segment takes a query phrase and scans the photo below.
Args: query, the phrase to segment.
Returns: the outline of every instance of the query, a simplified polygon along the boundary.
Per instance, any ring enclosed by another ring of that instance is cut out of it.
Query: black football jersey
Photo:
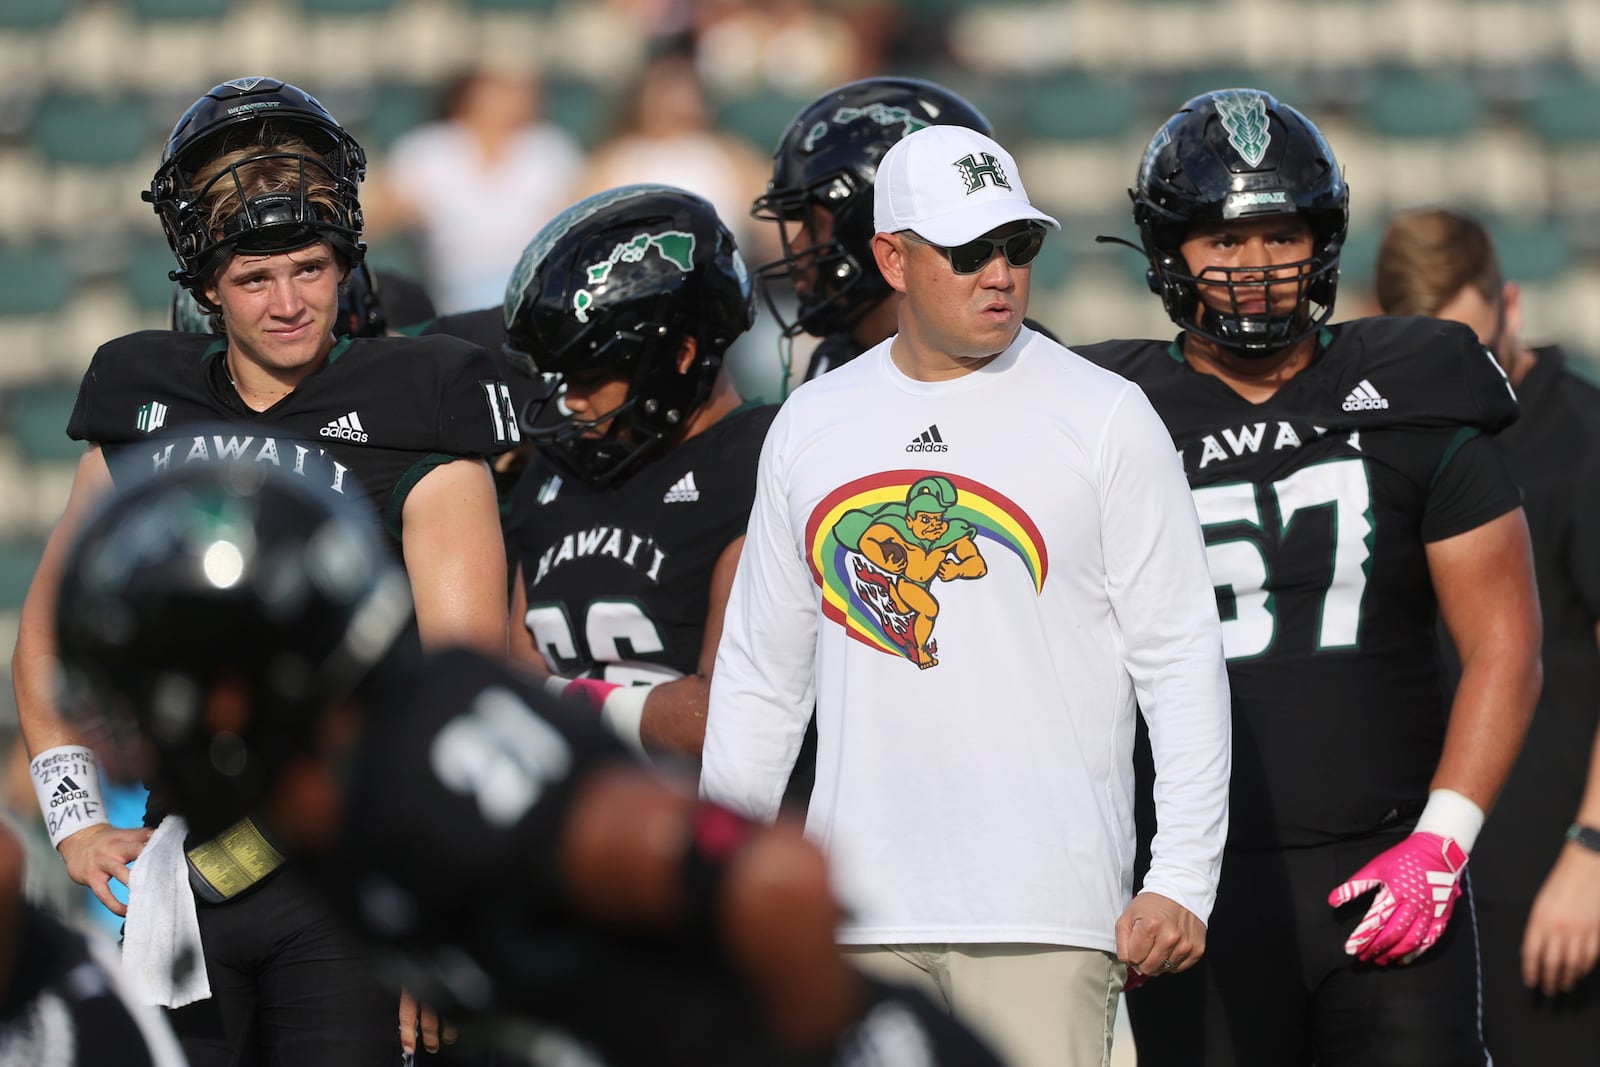
[[[771,406],[742,407],[640,469],[619,485],[604,488],[565,476],[536,454],[515,489],[506,529],[508,549],[521,569],[527,601],[526,625],[553,672],[566,676],[588,675],[619,684],[664,681],[697,671],[709,601],[710,576],[721,551],[745,532],[754,495],[756,466],[764,437],[777,409]]]
[[[1251,404],[1218,379],[1191,369],[1174,342],[1114,341],[1074,351],[1139,383],[1166,424],[1185,466],[1204,533],[1223,629],[1234,712],[1230,847],[1270,847],[1312,844],[1370,831],[1418,811],[1441,752],[1446,718],[1435,651],[1436,605],[1425,553],[1425,544],[1466,532],[1518,506],[1521,496],[1492,434],[1517,417],[1517,403],[1498,367],[1467,328],[1433,319],[1356,320],[1323,331],[1315,360],[1264,403]]]
[[[459,457],[488,457],[514,446],[520,438],[507,386],[481,348],[445,337],[340,339],[325,365],[269,410],[256,413],[241,401],[227,372],[225,337],[148,330],[108,342],[97,351],[85,375],[67,431],[72,438],[101,444],[115,481],[187,461],[241,459],[265,462],[326,481],[333,490],[370,499],[392,536],[399,537],[401,510],[409,490],[434,467]],[[225,424],[238,427],[237,433],[216,432]]]
[[[648,932],[598,924],[577,913],[560,876],[570,806],[589,776],[636,758],[586,707],[553,699],[517,672],[469,651],[446,650],[420,659],[361,694],[374,716],[349,770],[339,845],[309,870],[372,946],[388,973],[486,1043],[526,1047],[528,1032],[511,1020],[552,1024],[615,1063],[692,1067],[988,1067],[999,1063],[973,1036],[919,993],[873,982],[866,1017],[834,1048],[801,1055],[779,1047],[761,1022],[760,1010],[703,928],[691,920],[678,930]]]

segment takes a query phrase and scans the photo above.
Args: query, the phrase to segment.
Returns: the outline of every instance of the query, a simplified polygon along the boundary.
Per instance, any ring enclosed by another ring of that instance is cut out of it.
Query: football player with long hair
[[[1479,829],[1518,751],[1540,684],[1538,602],[1520,493],[1491,434],[1515,419],[1518,407],[1504,376],[1468,328],[1435,320],[1372,318],[1331,324],[1349,212],[1346,180],[1323,134],[1303,114],[1256,89],[1227,89],[1194,97],[1157,130],[1130,194],[1151,287],[1181,331],[1175,340],[1111,341],[1074,350],[1140,383],[1162,417],[1183,460],[1206,539],[1229,667],[1234,734],[1229,837],[1204,961],[1129,994],[1140,1064],[1349,1067],[1485,1064],[1473,914],[1465,869]],[[1433,639],[1440,619],[1463,657],[1462,681],[1449,708],[1443,704]]]

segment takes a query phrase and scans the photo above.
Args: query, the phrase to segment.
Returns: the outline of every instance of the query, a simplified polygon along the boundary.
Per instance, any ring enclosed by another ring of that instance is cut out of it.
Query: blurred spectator
[[[621,118],[611,136],[594,151],[582,188],[585,195],[632,183],[660,183],[676,185],[708,200],[733,231],[746,261],[757,262],[761,251],[776,252],[776,237],[768,226],[751,227],[748,207],[765,186],[768,170],[765,158],[749,144],[714,129],[708,99],[690,49],[676,45],[655,56],[646,65],[626,98]],[[750,247],[756,236],[766,240],[772,248],[759,250]],[[772,130],[774,142],[782,130]],[[521,235],[525,241],[531,229]]]
[[[708,81],[722,92],[745,93],[774,89],[794,95],[804,96],[864,75],[862,52],[853,27],[837,13],[820,7],[812,0],[711,0],[700,7],[696,45],[700,69]]]
[[[530,67],[500,64],[482,66],[456,78],[445,92],[444,119],[412,130],[397,140],[385,160],[372,168],[368,191],[363,196],[369,238],[409,229],[422,238],[429,287],[441,312],[467,310],[501,302],[509,273],[529,236],[574,199],[574,184],[584,165],[581,150],[570,133],[538,119],[541,104],[539,80]]]

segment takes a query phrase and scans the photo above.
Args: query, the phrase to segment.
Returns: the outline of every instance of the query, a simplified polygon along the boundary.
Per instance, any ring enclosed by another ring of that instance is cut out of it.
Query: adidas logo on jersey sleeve
[[[1369,380],[1363,378],[1343,401],[1342,408],[1347,412],[1370,410],[1388,409],[1390,405],[1388,400],[1379,393]]]
[[[943,440],[936,424],[930,426],[915,438],[906,446],[905,451],[914,453],[947,452],[949,447]]]
[[[692,470],[675,482],[662,498],[664,503],[677,503],[699,501],[700,493],[696,485]]]
[[[324,437],[363,443],[368,442],[368,435],[361,423],[357,412],[352,411],[346,415],[331,421],[318,432]]]

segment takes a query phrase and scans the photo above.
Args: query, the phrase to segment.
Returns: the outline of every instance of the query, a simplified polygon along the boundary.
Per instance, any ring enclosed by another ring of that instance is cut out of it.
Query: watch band
[[[1566,839],[1589,851],[1600,853],[1600,829],[1573,823],[1566,833]]]

